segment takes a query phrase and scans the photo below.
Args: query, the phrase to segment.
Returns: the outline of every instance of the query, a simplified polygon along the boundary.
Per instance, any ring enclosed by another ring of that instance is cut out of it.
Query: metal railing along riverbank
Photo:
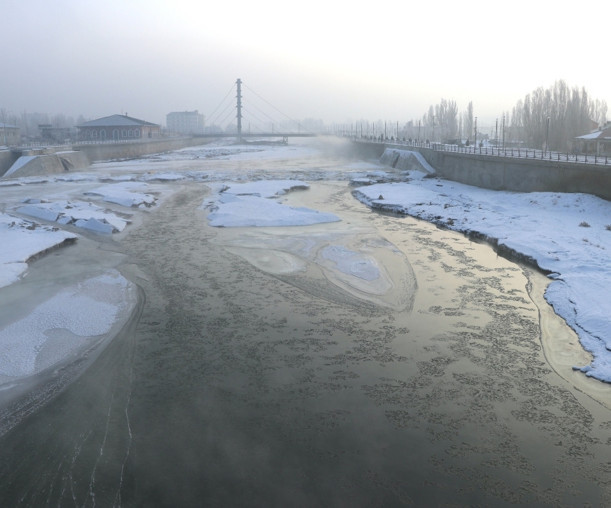
[[[436,151],[456,153],[471,155],[495,157],[507,157],[523,159],[532,159],[544,161],[579,163],[602,165],[607,165],[611,166],[611,157],[592,154],[579,154],[523,148],[484,146],[464,146],[431,142],[426,142],[410,140],[377,139],[357,138],[352,138],[356,141],[394,145],[416,148],[424,148]]]

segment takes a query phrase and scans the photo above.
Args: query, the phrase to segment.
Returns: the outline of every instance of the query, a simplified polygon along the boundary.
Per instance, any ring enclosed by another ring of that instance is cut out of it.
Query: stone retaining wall
[[[202,145],[210,142],[210,139],[186,137],[182,138],[160,139],[151,141],[127,143],[84,144],[74,145],[72,149],[84,152],[91,162],[115,159],[125,159],[136,158],[145,155],[164,152],[192,146]]]
[[[524,192],[580,192],[594,195],[611,201],[611,166],[581,163],[480,155],[438,151],[431,148],[417,147],[407,147],[403,145],[366,142],[355,142],[360,153],[364,153],[368,150],[371,157],[379,158],[380,145],[399,151],[414,151],[420,153],[435,170],[435,174],[447,179],[488,189]]]

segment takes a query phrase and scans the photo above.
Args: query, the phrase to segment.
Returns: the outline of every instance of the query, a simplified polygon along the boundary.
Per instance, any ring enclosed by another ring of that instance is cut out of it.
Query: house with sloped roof
[[[600,156],[611,156],[611,122],[606,122],[608,123],[604,126],[587,134],[577,137],[576,140],[581,152],[584,153]]]
[[[5,146],[15,145],[20,143],[21,136],[20,135],[20,128],[14,125],[4,123],[0,121],[0,145]]]
[[[79,140],[86,141],[92,141],[131,140],[135,141],[159,137],[161,134],[161,129],[160,125],[149,122],[124,115],[115,114],[113,115],[89,121],[77,126]]]

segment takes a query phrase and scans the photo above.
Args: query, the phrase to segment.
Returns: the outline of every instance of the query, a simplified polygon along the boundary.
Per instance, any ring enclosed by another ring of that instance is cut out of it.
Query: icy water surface
[[[294,228],[210,228],[200,207],[208,188],[202,183],[177,184],[177,192],[118,243],[103,244],[98,255],[140,286],[143,298],[136,317],[75,383],[0,438],[0,506],[545,506],[608,505],[611,501],[611,412],[596,400],[597,389],[585,384],[563,356],[577,352],[575,336],[527,288],[542,292],[543,276],[499,257],[488,247],[414,219],[375,214],[352,198],[347,181],[319,181],[284,198],[287,204],[315,208],[341,216],[340,223]],[[341,256],[358,250],[368,259],[347,274]],[[563,347],[541,347],[557,338]],[[299,171],[307,174],[308,161],[301,161]]]

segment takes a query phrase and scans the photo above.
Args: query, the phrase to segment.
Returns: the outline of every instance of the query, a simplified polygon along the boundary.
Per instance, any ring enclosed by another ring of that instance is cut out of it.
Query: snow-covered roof
[[[131,127],[154,126],[159,126],[156,124],[124,115],[115,114],[86,122],[77,126],[80,128],[87,127]]]
[[[590,140],[611,140],[611,126],[606,128],[597,130],[585,135],[579,136],[575,139]]]

